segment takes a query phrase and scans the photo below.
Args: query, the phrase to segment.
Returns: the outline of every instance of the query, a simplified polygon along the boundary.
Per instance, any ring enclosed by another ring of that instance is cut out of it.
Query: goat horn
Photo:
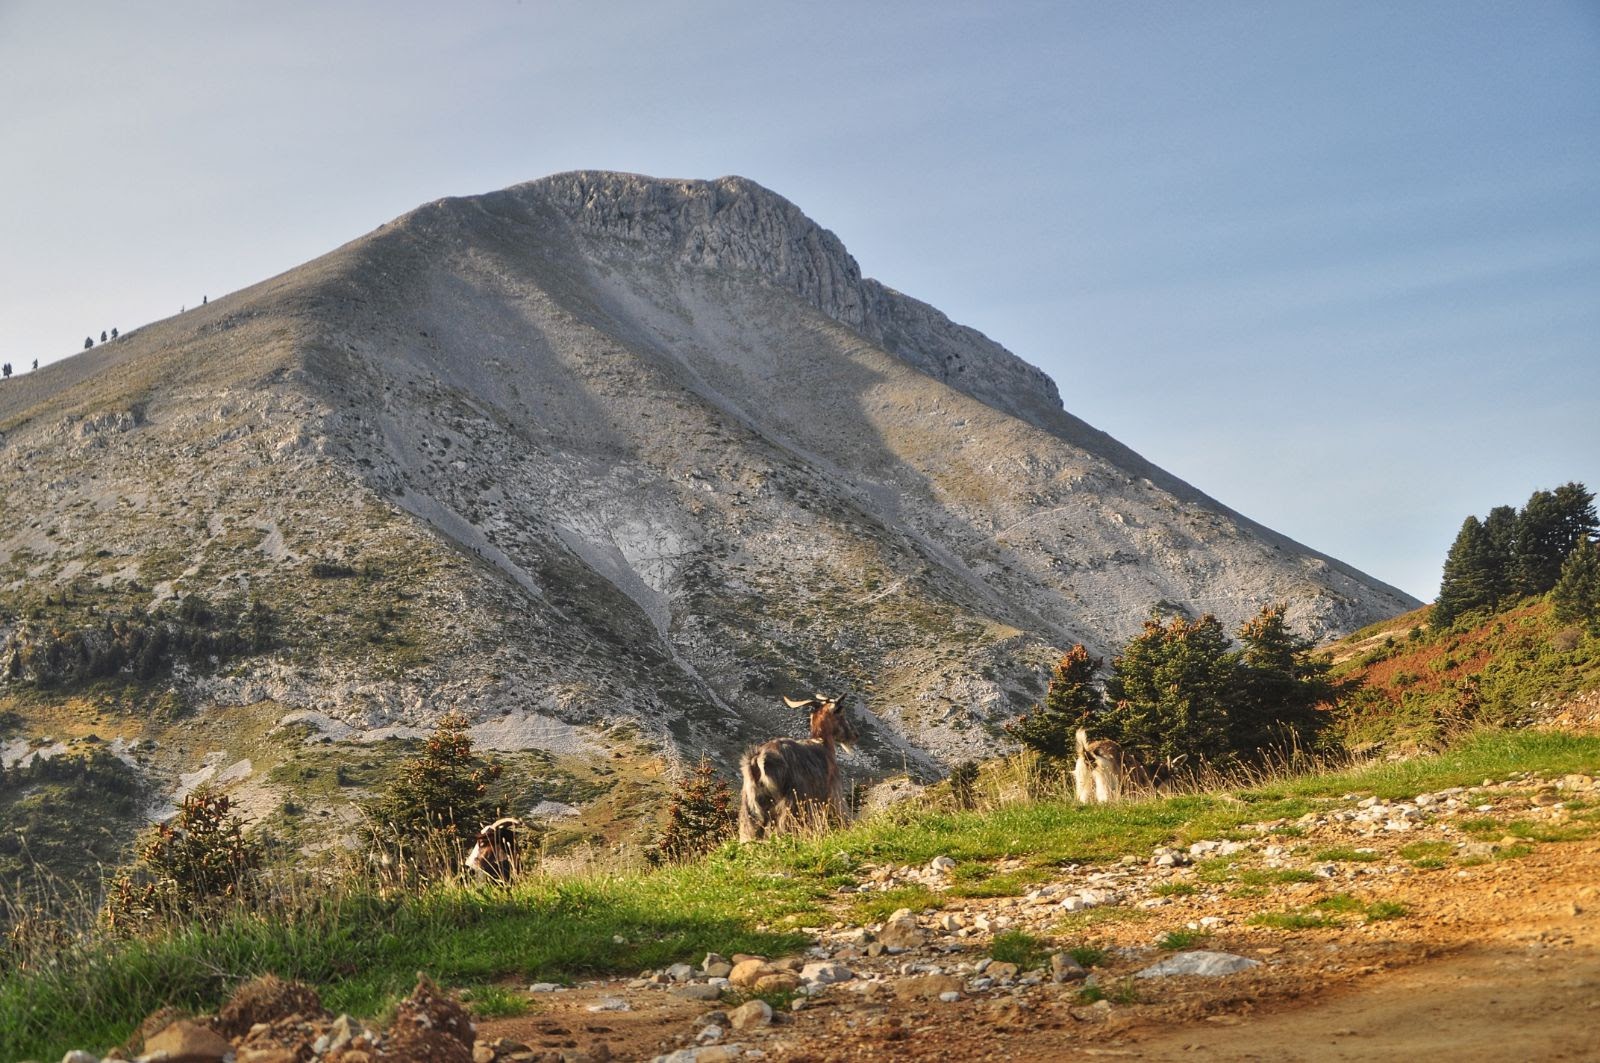
[[[794,700],[784,695],[783,700],[789,708],[804,708],[810,705],[814,699],[800,700]]]

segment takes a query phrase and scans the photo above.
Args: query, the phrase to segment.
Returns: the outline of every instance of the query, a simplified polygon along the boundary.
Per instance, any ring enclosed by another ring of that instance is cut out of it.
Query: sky
[[[1600,490],[1600,0],[1312,2],[738,2],[734,0],[371,2],[0,0],[0,358],[21,371],[71,355],[111,326],[127,329],[292,268],[423,203],[585,167],[700,179],[740,173],[784,195],[843,239],[866,273],[988,334],[1056,379],[1068,409],[1240,512],[1426,600],[1436,595],[1443,557],[1464,518],[1574,479]]]

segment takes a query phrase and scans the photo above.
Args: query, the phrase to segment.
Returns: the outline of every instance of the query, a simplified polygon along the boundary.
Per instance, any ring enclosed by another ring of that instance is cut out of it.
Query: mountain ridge
[[[149,607],[179,594],[238,595],[270,603],[281,620],[281,646],[268,655],[175,671],[171,684],[203,711],[251,711],[340,741],[423,732],[445,705],[466,706],[485,745],[589,758],[639,741],[675,755],[724,750],[798,725],[776,706],[778,693],[822,687],[853,691],[869,725],[861,773],[909,765],[924,773],[1001,742],[1000,726],[1042,692],[1043,670],[1071,640],[1109,653],[1152,608],[1216,612],[1231,624],[1280,599],[1309,634],[1339,633],[1409,606],[1409,596],[1247,520],[1066,412],[1050,378],[990,339],[863,275],[841,241],[786,200],[743,178],[680,182],[579,170],[479,196],[434,201],[309,263],[0,387],[0,432],[10,533],[0,541],[0,589],[17,603],[2,635],[15,644],[22,605],[75,587],[102,607]]]

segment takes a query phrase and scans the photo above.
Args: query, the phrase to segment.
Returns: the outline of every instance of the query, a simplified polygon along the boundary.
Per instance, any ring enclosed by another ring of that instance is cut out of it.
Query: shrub
[[[142,844],[134,866],[118,874],[110,886],[105,915],[113,929],[135,929],[154,922],[212,912],[253,899],[257,886],[256,874],[263,864],[264,848],[260,840],[245,837],[243,820],[232,814],[228,795],[203,788],[185,797],[176,817],[155,827]]]
[[[363,838],[377,849],[381,866],[388,876],[402,882],[451,874],[460,868],[466,841],[497,815],[488,788],[501,774],[504,766],[477,758],[468,731],[469,720],[462,712],[452,710],[440,718],[422,753],[403,761],[398,776],[384,794],[362,807],[368,820],[362,829]]]
[[[697,767],[680,782],[667,811],[666,822],[646,852],[647,859],[654,865],[691,859],[715,848],[732,836],[735,820],[732,791],[726,782],[718,778],[712,765],[703,757]]]

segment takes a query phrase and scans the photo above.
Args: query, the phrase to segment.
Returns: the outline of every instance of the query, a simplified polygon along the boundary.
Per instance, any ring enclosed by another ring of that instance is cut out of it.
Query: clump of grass
[[[1307,883],[1317,881],[1317,877],[1313,872],[1302,869],[1248,869],[1240,872],[1236,877],[1236,881],[1245,886],[1263,886],[1296,883]]]
[[[905,908],[915,911],[944,906],[936,893],[921,884],[911,884],[876,893],[857,895],[851,906],[851,916],[858,922],[884,922],[898,909]]]
[[[1527,843],[1519,843],[1498,848],[1493,854],[1493,860],[1500,861],[1518,859],[1530,855],[1534,850],[1534,845]]]
[[[461,995],[475,1017],[482,1018],[518,1017],[531,1011],[531,1004],[527,998],[503,986],[488,984],[466,990]]]
[[[1253,925],[1285,930],[1321,929],[1338,925],[1337,921],[1329,915],[1318,912],[1295,911],[1297,912],[1276,912],[1260,913],[1250,918],[1248,922]]]
[[[1411,862],[1412,866],[1420,870],[1437,870],[1448,866],[1447,858],[1454,850],[1449,842],[1426,841],[1424,842],[1413,842],[1401,847],[1398,851],[1401,857]]]
[[[1151,891],[1154,896],[1163,897],[1193,896],[1199,892],[1198,887],[1191,883],[1177,882],[1158,883]]]
[[[1100,947],[1087,945],[1072,948],[1068,950],[1068,954],[1082,967],[1087,968],[1103,965],[1109,955],[1106,949]]]
[[[1207,939],[1210,935],[1205,932],[1187,929],[1171,930],[1156,942],[1158,948],[1165,950],[1174,951],[1189,948]]]
[[[1031,970],[1043,964],[1049,955],[1049,945],[1043,939],[1023,931],[1012,930],[996,935],[991,942],[990,955],[996,961],[1016,964],[1020,970]]]
[[[1327,913],[1349,913],[1362,911],[1364,907],[1362,902],[1349,894],[1345,893],[1337,893],[1316,901],[1311,907],[1319,911]]]
[[[1063,915],[1057,922],[1054,929],[1063,933],[1070,933],[1105,924],[1142,922],[1153,918],[1152,913],[1123,906],[1103,906]]]
[[[1390,920],[1403,917],[1409,912],[1408,906],[1401,902],[1389,901],[1376,901],[1366,907],[1365,916],[1368,923]]]
[[[1114,1003],[1126,1005],[1140,1003],[1137,989],[1132,978],[1122,978],[1108,988],[1096,982],[1088,982],[1076,994],[1077,1001],[1081,1004],[1091,1004],[1104,1000]]]
[[[1346,847],[1337,847],[1319,851],[1315,856],[1315,860],[1330,862],[1373,862],[1381,859],[1381,855],[1375,851],[1358,849]]]

